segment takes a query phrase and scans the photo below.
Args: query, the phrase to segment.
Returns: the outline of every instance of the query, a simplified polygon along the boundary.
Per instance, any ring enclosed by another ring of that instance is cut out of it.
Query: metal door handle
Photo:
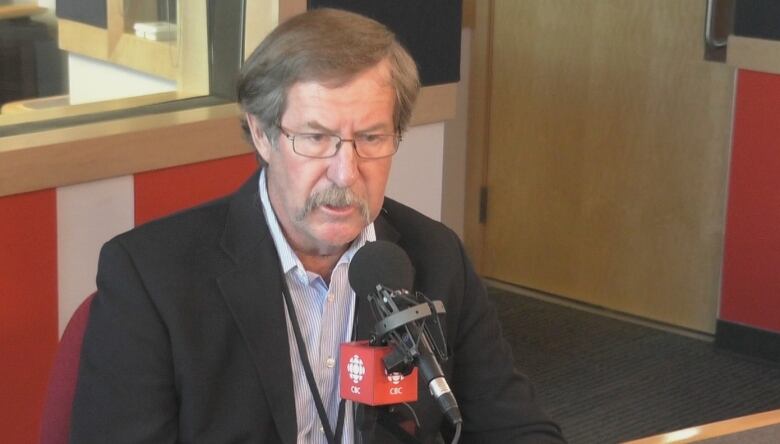
[[[714,12],[716,0],[707,0],[706,9],[705,28],[704,35],[705,43],[709,46],[715,48],[719,48],[727,46],[727,39],[717,39],[713,36],[714,20]]]

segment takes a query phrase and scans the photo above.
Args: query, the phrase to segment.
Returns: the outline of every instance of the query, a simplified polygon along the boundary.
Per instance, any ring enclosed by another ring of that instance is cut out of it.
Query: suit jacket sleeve
[[[71,423],[71,443],[175,442],[177,437],[177,403],[170,343],[166,329],[158,312],[149,296],[129,254],[119,241],[115,239],[105,245],[101,251],[98,270],[98,293],[91,305],[90,317],[84,339]]]
[[[565,442],[558,427],[542,411],[535,396],[533,388],[526,376],[515,370],[511,349],[503,337],[495,308],[487,297],[486,289],[463,250],[462,244],[458,240],[463,267],[463,297],[458,318],[457,335],[454,353],[454,366],[453,389],[457,397],[464,419],[462,442],[497,443],[561,443]]]

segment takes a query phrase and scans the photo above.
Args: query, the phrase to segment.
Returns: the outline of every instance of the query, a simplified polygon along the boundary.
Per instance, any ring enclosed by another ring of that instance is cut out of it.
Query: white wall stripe
[[[114,236],[133,227],[134,221],[134,198],[133,175],[114,178],[70,186],[57,188],[57,226],[59,313],[59,331],[61,335],[68,321],[79,304],[96,289],[95,280],[99,251],[102,244]]]
[[[444,139],[444,123],[436,123],[411,128],[407,131],[397,153],[394,157],[386,192],[387,196],[407,205],[436,220],[441,220],[442,206]]]

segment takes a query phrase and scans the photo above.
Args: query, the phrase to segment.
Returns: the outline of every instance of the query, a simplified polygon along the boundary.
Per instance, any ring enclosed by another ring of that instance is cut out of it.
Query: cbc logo
[[[389,374],[385,371],[387,379],[390,382],[394,385],[398,385],[405,378],[402,374],[398,372],[394,372]],[[402,391],[403,387],[391,387],[389,390],[390,395],[402,395]]]
[[[366,371],[364,364],[361,358],[357,355],[353,355],[350,359],[347,365],[347,369],[349,376],[355,384],[359,383],[363,378]]]
[[[404,378],[404,377],[401,373],[397,372],[392,372],[394,373],[387,374],[387,380],[395,385],[399,384]]]

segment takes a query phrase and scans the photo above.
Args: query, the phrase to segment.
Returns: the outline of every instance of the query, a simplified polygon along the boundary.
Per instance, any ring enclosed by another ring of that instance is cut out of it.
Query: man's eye
[[[370,134],[359,135],[359,142],[368,143],[368,144],[377,143],[381,141],[382,139],[382,135]]]
[[[315,143],[322,143],[328,140],[329,136],[319,133],[313,133],[309,134],[302,134],[298,136],[302,138],[304,142]]]

